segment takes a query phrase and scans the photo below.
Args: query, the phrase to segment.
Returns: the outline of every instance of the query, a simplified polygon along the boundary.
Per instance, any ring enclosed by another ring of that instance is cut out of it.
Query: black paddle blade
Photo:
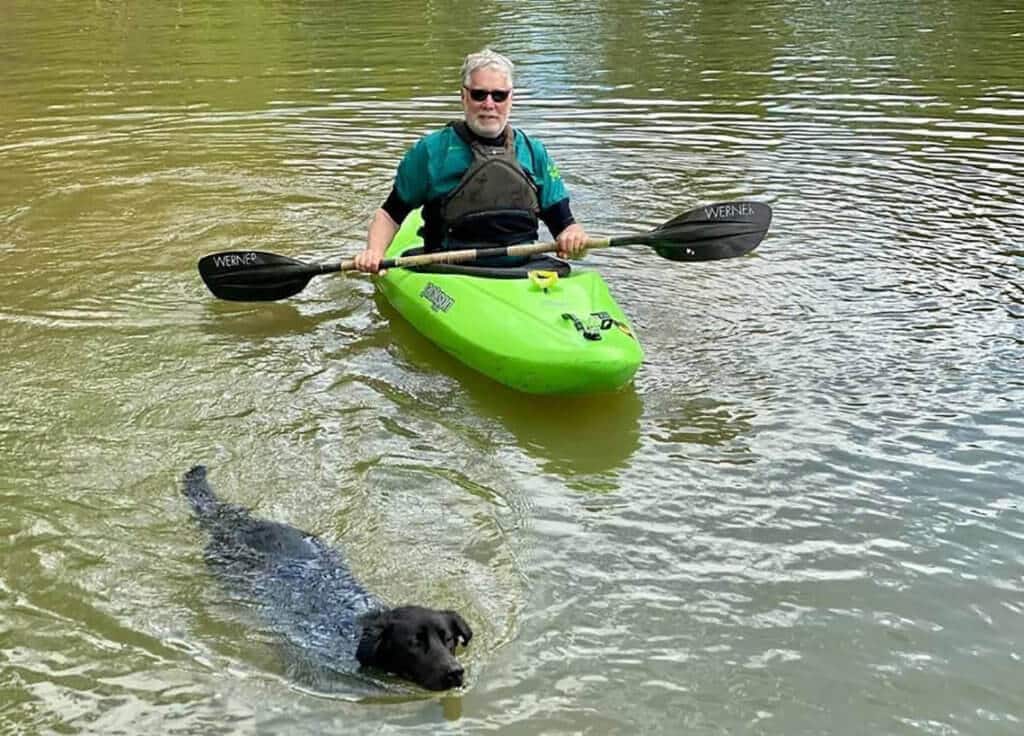
[[[728,202],[708,205],[685,213],[665,223],[644,236],[644,241],[653,247],[660,256],[673,261],[710,261],[741,256],[754,250],[765,236],[772,218],[772,209],[763,203],[753,202]]]
[[[306,264],[296,260],[271,253],[256,251],[228,251],[205,256],[198,261],[199,272],[204,282],[212,293],[219,298],[234,301],[272,301],[286,298],[300,292],[314,275],[325,272],[324,267]]]

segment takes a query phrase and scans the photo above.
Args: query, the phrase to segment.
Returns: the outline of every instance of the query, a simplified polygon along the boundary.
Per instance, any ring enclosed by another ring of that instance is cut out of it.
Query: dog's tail
[[[210,513],[218,506],[219,502],[207,481],[207,470],[205,466],[196,465],[183,476],[183,493],[190,502],[197,515],[201,516]]]

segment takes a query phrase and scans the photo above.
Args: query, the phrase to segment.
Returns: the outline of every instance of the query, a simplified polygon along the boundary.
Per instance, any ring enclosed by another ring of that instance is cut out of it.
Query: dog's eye
[[[439,629],[438,633],[445,647],[453,653],[455,651],[457,643],[457,638],[450,631],[443,629]]]

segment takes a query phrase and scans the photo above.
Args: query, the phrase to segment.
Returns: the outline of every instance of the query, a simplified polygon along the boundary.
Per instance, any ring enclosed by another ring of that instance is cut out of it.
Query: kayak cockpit
[[[420,266],[409,269],[421,273],[468,275],[482,278],[499,279],[527,279],[532,271],[543,271],[556,273],[560,278],[568,277],[571,272],[571,266],[567,261],[545,254],[541,254],[515,259],[520,262],[515,265],[497,265],[494,259],[486,259],[482,262],[472,262],[451,264],[439,263]],[[424,252],[423,247],[415,247],[402,251],[400,257],[420,255]]]

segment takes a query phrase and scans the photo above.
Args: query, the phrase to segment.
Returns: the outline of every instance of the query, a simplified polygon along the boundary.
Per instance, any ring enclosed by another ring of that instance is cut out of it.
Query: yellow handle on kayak
[[[557,283],[559,277],[557,272],[546,270],[529,270],[528,275],[531,282],[538,288],[546,291]]]

